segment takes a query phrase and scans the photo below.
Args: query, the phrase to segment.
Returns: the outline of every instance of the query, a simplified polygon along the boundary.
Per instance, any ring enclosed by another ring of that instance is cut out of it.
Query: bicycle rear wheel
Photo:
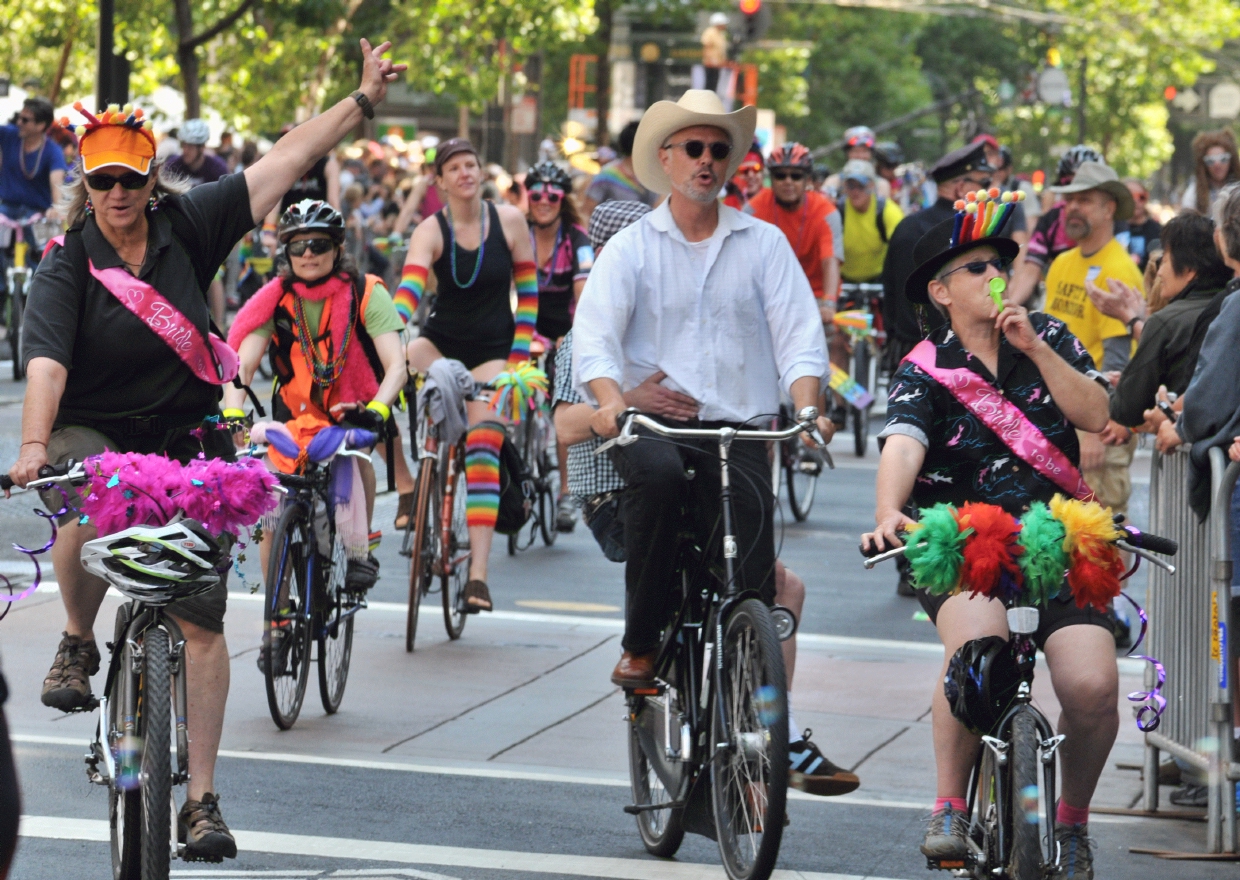
[[[458,446],[455,454],[457,466],[452,469],[452,490],[451,525],[448,538],[448,545],[443,552],[445,563],[441,577],[441,588],[445,628],[451,640],[459,639],[462,634],[468,615],[463,612],[463,591],[469,577],[470,561],[472,556],[467,517],[467,486],[463,448]],[[443,507],[441,502],[440,513],[434,522],[441,523]]]
[[[420,463],[410,535],[406,538],[409,554],[409,600],[406,631],[406,652],[414,651],[421,599],[429,592],[434,576],[434,566],[438,556],[440,533],[438,526],[441,506],[437,502],[437,461],[433,458],[423,458]]]
[[[658,750],[668,745],[664,741],[664,712],[677,712],[677,692],[669,687],[661,698],[643,698],[642,707],[629,725],[629,761],[631,785],[634,805],[638,807],[671,803],[683,797],[687,773],[682,763],[672,763],[658,755]],[[635,814],[636,823],[645,848],[654,855],[668,859],[677,852],[684,838],[683,807],[645,811]],[[648,755],[647,748],[655,754]]]
[[[852,407],[853,424],[854,450],[857,457],[865,457],[868,446],[869,424],[869,408],[858,408]],[[860,383],[869,383],[871,354],[868,341],[863,339],[855,342],[853,356],[856,381]],[[866,387],[868,391],[872,394],[875,389]]]
[[[722,686],[712,705],[712,742],[719,744],[710,765],[713,810],[719,848],[726,872],[732,880],[767,880],[774,868],[782,836],[786,804],[788,772],[787,696],[782,652],[767,607],[754,598],[739,602],[727,622],[722,649]]]
[[[264,671],[269,709],[274,722],[282,731],[291,728],[300,713],[309,678],[313,634],[310,625],[311,568],[315,551],[315,541],[303,506],[294,502],[283,512],[273,533],[266,584],[265,611],[267,661]]]
[[[802,441],[798,436],[789,440],[801,447],[790,454],[786,468],[787,490],[790,508],[796,521],[803,522],[807,519],[814,502],[818,473],[804,468],[806,464],[816,464],[810,461]]]
[[[24,316],[24,307],[25,299],[24,284],[19,284],[14,291],[10,291],[10,311],[8,329],[8,335],[12,358],[12,372],[14,381],[19,381],[25,376],[21,358],[21,329]]]
[[[169,637],[164,630],[154,627],[147,630],[143,637],[144,663],[139,702],[142,715],[143,745],[141,766],[142,836],[141,849],[141,880],[168,880],[171,854],[172,797],[171,788],[171,711],[172,697]]]
[[[1012,880],[1040,880],[1044,875],[1039,829],[1039,815],[1038,778],[1041,765],[1038,756],[1040,736],[1032,711],[1018,711],[1012,719],[1011,727],[1009,804],[1011,852],[1008,861],[1007,876]]]
[[[341,704],[347,681],[350,664],[354,624],[354,615],[350,614],[342,619],[326,622],[318,635],[318,679],[321,702],[326,713],[333,714],[337,712]],[[338,593],[337,606],[333,610],[333,614],[350,610]]]
[[[141,880],[142,802],[142,791],[136,787],[120,789],[118,780],[113,779],[109,787],[109,816],[113,880]],[[117,649],[124,652],[121,664],[109,695],[107,727],[108,739],[100,745],[111,750],[119,776],[122,757],[116,745],[124,748],[126,744],[119,737],[123,736],[124,724],[124,696],[127,690],[138,686],[129,649],[122,642]]]

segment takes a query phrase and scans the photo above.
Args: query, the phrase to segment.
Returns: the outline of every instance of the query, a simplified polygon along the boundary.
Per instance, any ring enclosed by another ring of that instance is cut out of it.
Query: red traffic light
[[[1175,86],[1167,86],[1164,90],[1164,99],[1167,101],[1173,101],[1177,96],[1178,92]]]
[[[739,10],[746,15],[755,15],[761,10],[762,0],[739,0]]]

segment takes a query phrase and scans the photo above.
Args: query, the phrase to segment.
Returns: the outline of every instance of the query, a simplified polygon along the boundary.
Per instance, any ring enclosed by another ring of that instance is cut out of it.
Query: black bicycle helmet
[[[1056,174],[1056,185],[1065,185],[1070,183],[1080,165],[1085,162],[1097,162],[1105,164],[1105,160],[1098,152],[1083,144],[1079,144],[1070,148],[1064,153],[1059,162]]]
[[[343,216],[326,201],[305,199],[290,206],[281,216],[278,225],[278,237],[281,244],[286,244],[295,234],[311,231],[322,231],[328,233],[337,244],[343,243],[345,235],[345,222]]]
[[[975,734],[993,735],[1011,704],[1021,683],[1021,679],[1013,646],[998,635],[967,641],[953,656],[944,679],[944,692],[953,716]]]
[[[545,160],[535,165],[526,173],[525,184],[527,189],[540,185],[547,185],[556,187],[567,193],[572,191],[572,180],[568,173],[553,161]]]
[[[892,167],[899,166],[905,162],[905,156],[899,144],[893,141],[878,142],[873,149],[875,159],[877,163]]]

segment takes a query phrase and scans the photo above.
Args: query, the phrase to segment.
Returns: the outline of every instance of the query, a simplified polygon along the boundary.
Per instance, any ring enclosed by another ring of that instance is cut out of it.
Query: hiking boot
[[[572,495],[562,495],[559,500],[557,508],[556,530],[561,533],[573,533],[577,519],[577,505]]]
[[[789,745],[790,772],[789,783],[792,787],[810,794],[825,796],[837,796],[856,790],[859,786],[859,778],[854,774],[837,766],[823,755],[819,748],[811,741],[812,729],[805,729],[802,738]]]
[[[1059,847],[1059,864],[1048,873],[1048,880],[1093,880],[1092,842],[1089,837],[1087,823],[1077,825],[1056,825],[1055,832],[1056,841]]]
[[[46,706],[68,712],[84,708],[92,701],[92,695],[89,676],[99,672],[101,656],[94,640],[85,640],[80,637],[63,633],[54,662],[43,684],[41,701]]]
[[[348,559],[345,580],[345,587],[347,591],[354,593],[364,593],[370,590],[379,579],[379,564],[377,560],[372,554],[368,554],[367,559]]]
[[[225,858],[237,858],[237,844],[220,813],[218,796],[213,793],[205,793],[200,801],[186,800],[178,815],[178,842],[186,845],[184,859],[189,860],[219,861]]]
[[[979,850],[976,844],[969,835],[969,821],[964,813],[955,811],[948,805],[933,813],[928,822],[924,841],[920,848],[922,853],[932,862],[959,862],[958,867],[967,867],[966,863],[976,858]],[[942,864],[934,867],[948,867]]]

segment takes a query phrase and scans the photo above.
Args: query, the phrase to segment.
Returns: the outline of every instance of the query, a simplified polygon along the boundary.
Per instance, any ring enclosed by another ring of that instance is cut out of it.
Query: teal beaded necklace
[[[459,289],[468,289],[477,281],[483,263],[489,223],[489,212],[484,202],[480,222],[480,242],[475,266],[468,282],[461,282],[458,277],[457,268],[457,248],[453,221],[450,206],[444,206],[445,216],[448,222],[449,230],[450,261],[452,280]]]

